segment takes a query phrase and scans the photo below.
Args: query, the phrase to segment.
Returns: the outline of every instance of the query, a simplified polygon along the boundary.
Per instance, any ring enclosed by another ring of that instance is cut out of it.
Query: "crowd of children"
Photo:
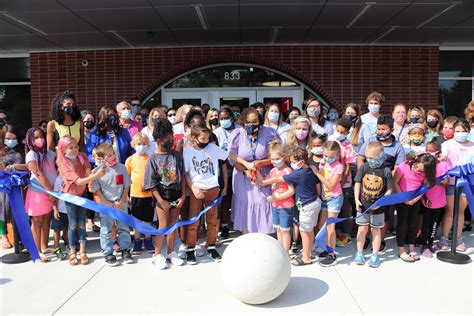
[[[450,237],[453,215],[455,179],[435,180],[450,169],[474,161],[474,100],[467,106],[464,118],[450,116],[445,119],[437,109],[426,112],[420,107],[407,108],[401,102],[395,105],[392,115],[381,115],[384,96],[374,91],[366,100],[369,112],[362,115],[360,105],[349,103],[340,114],[332,107],[328,114],[318,100],[312,99],[303,105],[305,112],[290,108],[287,124],[277,104],[257,104],[241,113],[239,109],[226,106],[205,112],[198,106],[185,105],[179,109],[133,107],[127,102],[119,102],[116,110],[108,105],[101,109],[98,119],[88,111],[81,117],[73,94],[66,91],[55,96],[52,108],[52,120],[45,129],[36,126],[27,131],[24,141],[14,127],[7,124],[0,131],[1,171],[29,171],[33,181],[50,190],[87,198],[133,216],[147,224],[161,229],[190,218],[222,196],[222,205],[214,205],[200,220],[168,235],[146,235],[102,214],[96,214],[100,221],[100,244],[106,265],[119,266],[118,253],[124,263],[134,263],[134,257],[145,251],[153,254],[153,264],[158,269],[198,263],[197,257],[206,253],[211,260],[220,261],[219,238],[229,237],[230,219],[245,218],[245,223],[238,220],[241,233],[274,230],[281,245],[291,256],[292,264],[298,266],[312,264],[317,254],[321,266],[328,267],[337,263],[336,253],[324,251],[314,244],[315,235],[328,217],[353,217],[357,220],[327,225],[326,244],[332,248],[347,246],[356,235],[354,264],[365,265],[364,250],[372,243],[368,265],[375,268],[381,265],[380,257],[386,249],[385,236],[394,227],[399,257],[405,262],[415,262],[449,246],[448,238],[456,238],[456,251],[467,251],[462,238],[463,229],[470,227],[466,196],[460,188],[458,235]],[[57,199],[29,187],[25,195],[25,208],[30,217],[33,236],[42,261],[47,262],[54,253],[60,260],[68,258],[70,265],[88,264],[86,244],[86,218],[93,219],[84,207]],[[425,194],[400,204],[371,208],[372,204],[385,195],[413,190],[423,185],[430,187]],[[242,213],[242,202],[266,204],[271,212],[263,214]],[[1,221],[8,221],[11,215],[6,194],[0,195]],[[0,227],[2,248],[12,247],[4,227]],[[199,242],[201,230],[205,230],[205,249]],[[53,231],[53,249],[48,248],[50,227]],[[60,246],[61,234],[68,253]],[[261,195],[266,199],[252,201]],[[438,230],[441,238],[435,243]]]

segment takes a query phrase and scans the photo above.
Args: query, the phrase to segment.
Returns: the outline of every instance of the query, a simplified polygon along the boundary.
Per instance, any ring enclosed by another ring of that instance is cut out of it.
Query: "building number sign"
[[[233,70],[235,71],[225,72],[224,73],[224,80],[231,80],[229,81],[239,80],[241,79],[240,72],[237,70]]]

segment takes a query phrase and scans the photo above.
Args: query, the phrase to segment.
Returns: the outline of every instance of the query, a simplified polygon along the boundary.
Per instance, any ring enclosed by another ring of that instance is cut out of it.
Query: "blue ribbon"
[[[36,245],[33,238],[29,222],[29,219],[27,215],[21,193],[21,187],[29,183],[28,173],[24,172],[0,172],[0,192],[6,193],[8,196],[16,226],[22,241],[23,245],[25,245],[29,252],[33,262],[40,258]]]
[[[418,189],[410,191],[386,195],[380,198],[362,213],[356,217],[342,218],[328,218],[319,231],[316,236],[315,241],[318,246],[330,253],[339,254],[336,250],[326,244],[326,229],[327,225],[335,224],[347,220],[354,220],[362,216],[372,209],[378,206],[379,207],[393,205],[403,203],[412,200],[425,193],[429,190],[428,185],[421,185]],[[474,164],[467,164],[452,169],[445,174],[436,179],[437,184],[449,176],[458,178],[457,185],[459,187],[464,187],[471,213],[474,215],[474,198],[473,194],[474,190]]]

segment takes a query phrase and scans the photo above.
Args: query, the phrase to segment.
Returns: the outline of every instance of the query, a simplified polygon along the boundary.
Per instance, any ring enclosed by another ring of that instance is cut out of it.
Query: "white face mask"
[[[315,155],[323,155],[323,147],[313,147],[311,150],[311,152]]]
[[[172,117],[168,117],[168,119],[172,125],[176,124],[176,116],[170,116]]]
[[[131,111],[127,109],[125,109],[121,111],[121,118],[124,120],[130,119],[131,117]]]
[[[301,169],[300,162],[302,161],[300,161],[296,163],[291,163],[290,165],[293,170],[297,170]]]

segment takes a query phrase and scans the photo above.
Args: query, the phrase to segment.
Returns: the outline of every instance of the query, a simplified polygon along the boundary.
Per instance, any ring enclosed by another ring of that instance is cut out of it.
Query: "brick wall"
[[[232,47],[163,48],[32,53],[30,55],[31,75],[32,113],[33,122],[49,117],[50,102],[55,94],[59,91],[67,89],[74,91],[80,108],[95,111],[105,104],[115,105],[118,101],[137,95],[144,97],[162,84],[186,71],[199,67],[216,63],[231,62],[249,63],[270,67],[288,74],[305,83],[334,105],[340,107],[349,102],[363,103],[367,94],[374,90],[382,92],[385,96],[387,106],[397,102],[404,102],[411,105],[421,105],[426,108],[437,107],[438,101],[438,64],[439,54],[438,47],[348,46],[238,46]],[[88,67],[82,67],[80,62],[83,58],[89,61]]]

